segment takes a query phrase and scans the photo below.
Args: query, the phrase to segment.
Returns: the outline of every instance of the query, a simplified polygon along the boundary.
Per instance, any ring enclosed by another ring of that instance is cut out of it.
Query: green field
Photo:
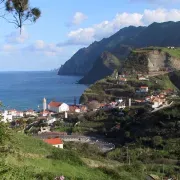
[[[173,57],[179,58],[180,60],[180,48],[179,47],[174,49],[170,49],[166,47],[147,47],[149,48],[136,49],[131,52],[138,53],[147,53],[152,51],[153,50],[159,50],[167,53]]]
[[[29,137],[20,133],[11,133],[10,139],[5,141],[0,147],[0,175],[1,179],[10,180],[52,180],[56,177],[61,175],[65,176],[65,180],[105,180],[130,179],[139,179],[139,174],[134,175],[130,172],[123,169],[120,170],[121,167],[119,162],[115,162],[108,160],[103,160],[102,156],[99,160],[97,153],[95,156],[94,151],[90,153],[90,149],[85,145],[83,150],[87,155],[89,157],[83,156],[83,152],[78,152],[65,147],[65,150],[58,149],[46,144],[42,140],[34,139],[33,137]]]

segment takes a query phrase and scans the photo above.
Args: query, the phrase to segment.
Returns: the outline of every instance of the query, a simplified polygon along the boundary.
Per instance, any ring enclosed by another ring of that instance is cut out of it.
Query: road
[[[156,112],[165,108],[167,108],[171,106],[174,102],[171,102],[171,103],[167,105],[163,105],[162,107],[157,108],[150,112],[152,113]]]
[[[105,141],[101,138],[90,136],[74,135],[65,135],[53,132],[48,132],[50,133],[45,133],[34,136],[41,139],[44,139],[58,137],[62,139],[64,140],[62,141],[71,142],[69,141],[74,142],[79,142],[93,144],[97,145],[102,152],[107,152],[112,150],[115,149],[115,145],[112,143],[107,142]]]

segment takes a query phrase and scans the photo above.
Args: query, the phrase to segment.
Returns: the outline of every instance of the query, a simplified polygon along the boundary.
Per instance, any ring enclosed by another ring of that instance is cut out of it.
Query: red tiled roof
[[[141,88],[148,88],[148,86],[141,86]]]
[[[54,138],[52,139],[44,139],[44,143],[45,142],[49,144],[54,145],[63,144],[63,141],[59,138]]]
[[[51,101],[49,104],[49,106],[54,107],[58,107],[62,105],[62,103],[60,102]]]

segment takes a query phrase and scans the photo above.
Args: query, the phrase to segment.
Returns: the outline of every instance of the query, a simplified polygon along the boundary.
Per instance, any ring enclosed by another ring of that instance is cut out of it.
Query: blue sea
[[[82,77],[76,76],[59,76],[54,72],[0,72],[0,102],[1,100],[5,109],[12,109],[22,110],[33,109],[38,110],[38,106],[42,109],[42,101],[44,97],[48,100],[46,101],[49,102],[52,100],[63,102],[70,104],[74,103],[74,97],[76,97],[78,103],[81,95],[87,87],[86,85],[80,85],[75,83]]]

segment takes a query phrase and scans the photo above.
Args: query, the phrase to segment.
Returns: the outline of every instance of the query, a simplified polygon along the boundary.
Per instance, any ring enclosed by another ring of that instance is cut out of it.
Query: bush
[[[154,136],[152,139],[152,143],[154,147],[156,147],[162,145],[162,143],[163,141],[161,136]]]
[[[43,172],[36,174],[35,177],[37,180],[53,180],[55,178],[53,173],[49,172]]]
[[[76,153],[73,152],[68,150],[64,150],[56,148],[54,148],[51,154],[52,155],[50,155],[46,158],[50,158],[56,160],[60,160],[66,162],[70,164],[77,165],[82,165],[84,164],[81,160]]]

